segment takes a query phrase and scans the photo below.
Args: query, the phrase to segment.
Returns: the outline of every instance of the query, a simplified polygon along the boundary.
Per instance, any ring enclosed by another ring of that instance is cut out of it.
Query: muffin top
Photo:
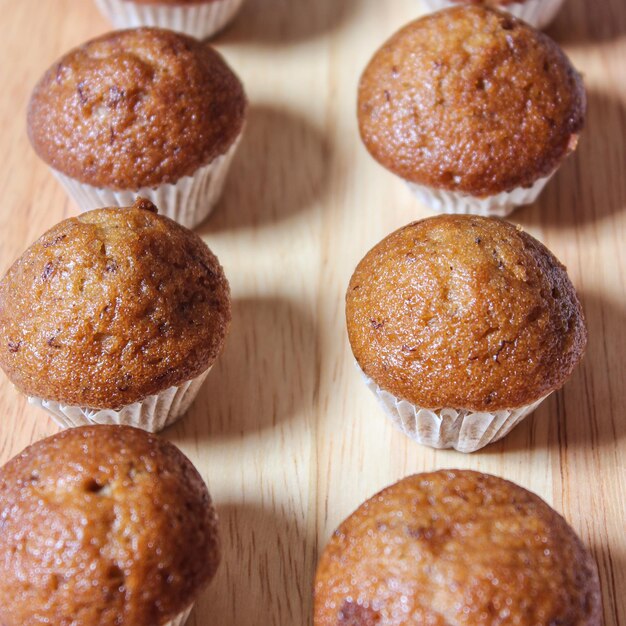
[[[140,28],[109,33],[70,51],[47,71],[34,89],[28,108],[28,134],[38,155],[53,168],[77,180],[94,186],[115,189],[136,189],[176,182],[227,151],[242,130],[246,108],[246,99],[241,83],[219,54],[206,44],[185,35],[154,28]]]
[[[356,359],[363,371],[383,389],[422,408],[447,408],[494,411],[521,407],[536,401],[563,384],[585,352],[587,334],[580,302],[562,264],[539,242],[517,227],[499,219],[474,216],[444,215],[415,222],[389,235],[372,249],[358,265],[350,281],[346,299],[347,332]]]
[[[537,179],[549,175],[575,146],[584,121],[586,99],[582,81],[559,46],[543,34],[508,14],[478,6],[461,6],[431,14],[411,23],[394,35],[373,57],[361,78],[358,97],[358,120],[362,138],[371,155],[384,166],[408,181],[436,188],[442,188],[481,197],[532,185]]]
[[[597,570],[592,558],[565,520],[537,496],[506,480],[472,471],[441,471],[409,477],[387,488],[366,502],[335,531],[319,563],[315,588],[314,626],[407,626],[416,624],[474,626],[492,626],[496,624],[566,624],[580,626],[601,626],[601,600]]]
[[[35,242],[9,270],[0,283],[0,365],[14,384],[27,395],[95,409],[116,409],[198,376],[213,363],[222,348],[231,316],[229,286],[218,260],[195,233],[156,213],[154,205],[140,198],[132,207],[97,209],[60,222]]]
[[[174,445],[136,428],[100,425],[66,430],[31,446],[0,469],[0,554],[0,623],[9,626],[40,624],[95,626],[160,626],[187,608],[213,576],[220,559],[216,516],[205,484],[189,460]]]

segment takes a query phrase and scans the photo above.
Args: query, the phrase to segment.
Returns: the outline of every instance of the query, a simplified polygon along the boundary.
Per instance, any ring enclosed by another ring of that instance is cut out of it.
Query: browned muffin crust
[[[187,608],[213,576],[220,560],[217,520],[205,483],[188,459],[174,445],[136,428],[100,425],[66,430],[31,446],[0,469],[0,622],[5,626],[32,626],[41,624],[95,626],[160,626]]]
[[[600,626],[602,606],[596,565],[576,535],[563,518],[537,496],[506,480],[476,472],[456,470],[421,474],[409,477],[387,488],[366,502],[336,530],[321,558],[316,576],[314,626],[418,626],[493,626],[497,624]]]
[[[139,199],[133,207],[97,209],[60,222],[34,243],[10,269],[0,283],[0,365],[13,383],[26,394],[95,409],[121,407],[198,376],[212,364],[222,349],[231,315],[229,286],[217,258],[195,233],[158,214],[153,204]]]
[[[241,83],[219,54],[209,46],[185,35],[154,28],[140,28],[109,33],[72,50],[50,68],[35,87],[28,109],[28,128],[30,140],[39,156],[53,168],[79,181],[95,186],[116,189],[136,189],[176,182],[226,152],[241,132],[246,112],[246,99]]]
[[[449,408],[492,411],[529,405],[564,384],[585,351],[587,335],[582,308],[565,269],[546,247],[521,229],[499,219],[474,216],[444,215],[415,222],[389,235],[364,256],[352,276],[346,296],[346,315],[349,339],[357,362],[366,374],[385,390],[423,408]]]
[[[586,102],[582,81],[559,46],[548,37],[508,14],[476,6],[461,6],[431,14],[411,23],[396,34],[375,54],[361,78],[358,97],[358,117],[361,136],[371,155],[384,166],[404,179],[427,186],[461,192],[481,197],[532,185],[539,178],[549,175],[575,146],[578,134],[583,126]]]

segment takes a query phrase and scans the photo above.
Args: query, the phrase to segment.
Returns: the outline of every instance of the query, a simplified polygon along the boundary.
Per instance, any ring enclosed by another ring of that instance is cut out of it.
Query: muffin
[[[44,624],[87,626],[183,626],[197,596],[212,579],[221,559],[216,515],[205,483],[190,461],[173,445],[141,430],[122,426],[89,426],[64,431],[28,447],[0,469],[0,505],[2,529],[0,540],[0,622],[5,626]]]
[[[154,26],[176,30],[201,39],[212,36],[224,28],[235,16],[241,7],[243,0],[96,0],[97,5],[102,13],[111,21],[116,28],[123,28],[143,26]]]
[[[247,104],[241,83],[219,54],[207,45],[187,36],[160,29],[142,28],[110,33],[84,44],[65,55],[46,72],[33,91],[28,108],[28,133],[35,151],[52,169],[82,210],[111,206],[127,206],[138,194],[150,200],[167,216],[190,228],[205,219],[219,198],[227,172],[243,130]]]
[[[366,502],[335,531],[321,558],[316,575],[314,626],[391,626],[461,624],[468,626],[492,626],[496,624],[601,626],[602,608],[597,569],[592,557],[563,518],[537,496],[506,480],[476,472],[455,470],[413,475],[387,488]]]
[[[31,402],[49,411],[59,424],[66,427],[92,423],[130,424],[155,432],[173,422],[187,410],[223,346],[231,316],[229,286],[217,258],[197,235],[165,217],[159,216],[151,203],[140,199],[131,207],[94,210],[60,222],[33,244],[12,266],[0,282],[0,365],[14,385],[28,396]]]
[[[460,4],[475,4],[500,9],[508,12],[518,18],[523,20],[535,28],[544,28],[550,24],[556,16],[562,5],[564,0],[423,0],[426,7],[432,11],[437,11],[448,8],[457,6]]]
[[[423,17],[400,30],[375,54],[361,77],[358,96],[358,119],[361,136],[366,148],[380,164],[407,181],[419,199],[432,209],[441,212],[505,216],[517,206],[533,202],[567,155],[575,149],[585,118],[586,98],[582,81],[559,46],[546,36],[508,14],[478,6],[460,6]]]
[[[367,383],[395,424],[415,441],[438,448],[452,447],[464,452],[471,452],[503,437],[553,391],[563,386],[584,354],[587,333],[581,305],[564,268],[548,249],[520,228],[499,219],[476,216],[446,215],[417,221],[391,234],[369,251],[352,274],[346,297],[346,317],[349,340],[357,363]]]

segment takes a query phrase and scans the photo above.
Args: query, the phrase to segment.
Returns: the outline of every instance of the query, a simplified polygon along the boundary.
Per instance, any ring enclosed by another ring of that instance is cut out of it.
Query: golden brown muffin
[[[508,14],[476,6],[461,6],[434,13],[413,22],[394,35],[373,57],[361,78],[358,97],[358,119],[361,136],[368,150],[378,162],[404,179],[421,185],[484,197],[531,185],[539,179],[552,173],[572,149],[583,126],[586,102],[582,81],[559,46],[546,36]]]
[[[602,607],[596,564],[566,521],[537,496],[506,480],[476,472],[455,470],[413,475],[387,488],[366,502],[335,531],[321,558],[316,576],[314,626],[494,626],[498,624],[515,624],[521,626],[600,626]]]
[[[67,430],[30,446],[0,469],[0,505],[2,530],[0,540],[0,622],[5,626],[32,626],[46,623],[58,626],[160,626],[190,606],[215,573],[220,560],[217,520],[207,488],[190,461],[173,445],[141,430],[122,426],[95,426]]]
[[[207,45],[185,35],[154,28],[141,28],[109,33],[70,51],[48,70],[35,88],[28,109],[28,134],[38,155],[51,167],[74,179],[93,186],[114,189],[136,189],[175,182],[225,153],[242,131],[246,108],[246,99],[241,83],[217,52]]]
[[[349,338],[354,355],[362,370],[383,389],[418,406],[431,409],[450,408],[489,411],[517,408],[532,403],[563,385],[584,353],[587,335],[581,304],[563,266],[542,244],[520,229],[500,219],[474,216],[444,215],[415,222],[389,235],[366,255],[352,275],[346,298],[346,315]]]
[[[97,209],[60,222],[34,243],[10,269],[0,283],[0,365],[13,383],[28,395],[84,407],[116,409],[198,376],[212,364],[222,349],[231,315],[229,286],[217,258],[195,233],[156,213],[156,207],[140,198],[132,207]]]

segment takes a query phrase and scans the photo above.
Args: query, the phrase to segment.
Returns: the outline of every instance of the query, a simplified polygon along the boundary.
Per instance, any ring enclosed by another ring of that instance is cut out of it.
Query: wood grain
[[[199,231],[224,264],[234,292],[234,320],[227,348],[187,418],[164,434],[188,454],[207,480],[221,513],[225,558],[215,583],[204,593],[190,622],[191,626],[293,626],[310,624],[311,592],[316,559],[334,527],[362,501],[382,487],[410,473],[448,467],[472,468],[504,476],[536,492],[566,516],[596,557],[601,575],[607,626],[626,625],[626,422],[624,407],[626,375],[626,6],[623,0],[569,0],[550,33],[562,43],[584,75],[589,89],[589,121],[577,154],[568,161],[537,204],[519,211],[512,218],[547,244],[566,265],[583,298],[590,331],[588,354],[570,382],[503,441],[471,456],[419,447],[397,433],[382,415],[354,369],[344,328],[343,295],[352,269],[365,252],[389,231],[429,213],[415,203],[405,186],[371,160],[358,140],[355,117],[355,94],[359,74],[374,49],[395,30],[421,12],[420,0],[248,0],[235,23],[215,43],[244,80],[251,102],[249,125],[219,210]],[[0,0],[2,62],[0,66],[0,269],[2,273],[35,237],[76,209],[29,147],[23,119],[30,90],[40,75],[63,51],[110,28],[90,2],[74,0]],[[56,431],[49,419],[34,409],[0,375],[0,461],[4,462],[31,442]]]

